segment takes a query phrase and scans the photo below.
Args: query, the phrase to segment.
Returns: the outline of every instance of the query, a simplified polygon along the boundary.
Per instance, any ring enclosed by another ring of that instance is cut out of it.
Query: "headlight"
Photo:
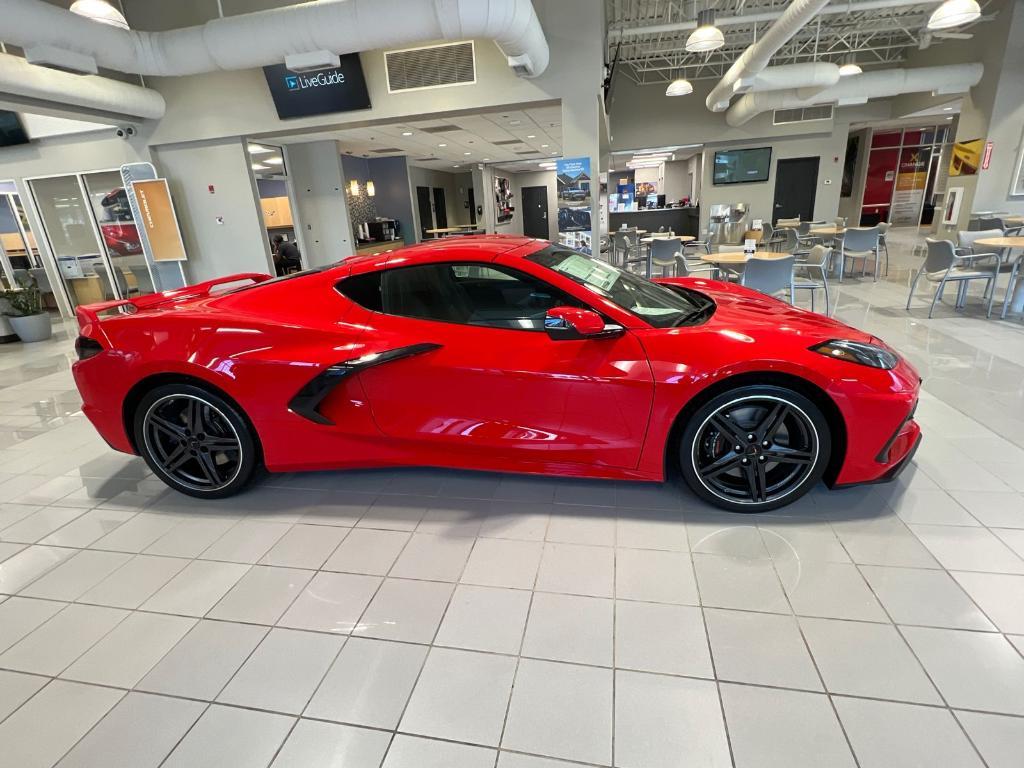
[[[811,347],[811,350],[830,357],[879,369],[890,370],[896,367],[899,362],[898,356],[891,351],[882,347],[867,343],[848,340],[830,340]]]

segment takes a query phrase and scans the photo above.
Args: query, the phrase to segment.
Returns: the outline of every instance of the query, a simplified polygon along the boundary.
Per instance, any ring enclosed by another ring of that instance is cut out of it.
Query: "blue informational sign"
[[[591,165],[589,156],[582,158],[564,158],[556,161],[559,241],[563,244],[586,253],[591,253],[592,226],[591,221],[592,189]]]

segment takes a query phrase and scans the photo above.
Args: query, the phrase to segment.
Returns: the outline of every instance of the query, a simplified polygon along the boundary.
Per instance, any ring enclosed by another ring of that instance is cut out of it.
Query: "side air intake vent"
[[[476,83],[474,41],[406,49],[384,52],[389,93]]]
[[[774,110],[774,125],[778,125],[825,120],[831,120],[833,116],[833,105],[828,105],[812,106],[801,108],[778,110]]]

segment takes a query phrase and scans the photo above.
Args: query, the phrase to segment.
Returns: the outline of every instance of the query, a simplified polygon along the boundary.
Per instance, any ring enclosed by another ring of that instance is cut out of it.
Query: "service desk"
[[[699,234],[699,207],[682,207],[680,208],[646,209],[626,212],[614,211],[609,213],[609,233],[614,233],[624,226],[629,229],[637,228],[653,232],[672,230],[676,234],[693,236],[697,238]]]

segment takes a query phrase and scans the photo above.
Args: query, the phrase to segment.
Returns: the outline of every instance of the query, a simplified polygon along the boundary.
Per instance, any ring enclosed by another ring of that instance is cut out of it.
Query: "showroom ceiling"
[[[540,160],[561,156],[562,140],[561,107],[556,105],[459,116],[409,120],[393,124],[333,131],[330,136],[338,141],[344,153],[368,158],[407,155],[411,165],[452,172],[468,169],[474,163],[513,163],[504,167],[514,170],[534,170]]]
[[[668,82],[682,76],[689,80],[719,79],[744,50],[768,29],[772,20],[736,23],[737,17],[770,15],[784,10],[789,3],[785,0],[712,0],[698,3],[682,0],[606,0],[608,25],[608,61],[618,60],[618,70],[639,84]],[[971,34],[971,23],[947,33],[925,31],[928,19],[937,6],[936,1],[878,7],[883,3],[869,0],[834,0],[773,57],[772,65],[823,61],[841,64],[846,56],[853,54],[857,63],[866,69],[876,65],[890,65],[903,61],[909,51],[930,46]],[[684,45],[693,28],[663,29],[694,22],[697,10],[714,8],[726,45],[709,53],[687,53]],[[990,2],[980,0],[983,14]],[[858,4],[870,8],[856,11]]]

